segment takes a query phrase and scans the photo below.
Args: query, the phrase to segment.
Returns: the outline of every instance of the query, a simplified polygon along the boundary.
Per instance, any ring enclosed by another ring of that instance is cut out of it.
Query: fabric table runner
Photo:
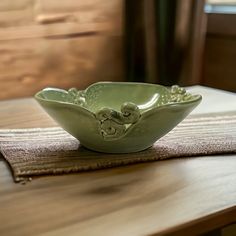
[[[236,153],[236,112],[230,113],[216,113],[204,115],[196,115],[188,117],[169,133],[159,140],[150,148],[141,152],[126,154],[109,154],[94,152],[87,149],[81,146],[78,141],[62,129],[58,127],[50,128],[18,129],[13,130],[5,129],[0,130],[0,150],[11,169],[15,182],[24,182],[30,179],[34,176],[63,174],[107,168],[136,163],[161,160],[172,158],[178,158],[208,155],[232,153]]]

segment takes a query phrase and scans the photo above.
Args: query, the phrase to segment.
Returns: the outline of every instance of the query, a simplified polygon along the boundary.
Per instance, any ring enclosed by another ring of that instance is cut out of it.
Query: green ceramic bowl
[[[53,119],[65,130],[80,141],[80,143],[89,149],[101,152],[114,153],[127,153],[140,151],[146,149],[176,126],[180,122],[199,104],[202,99],[200,95],[194,95],[187,93],[184,89],[174,85],[170,88],[154,84],[119,82],[99,82],[88,87],[87,89],[79,91],[74,88],[67,91],[55,88],[46,88],[36,94],[35,98]]]

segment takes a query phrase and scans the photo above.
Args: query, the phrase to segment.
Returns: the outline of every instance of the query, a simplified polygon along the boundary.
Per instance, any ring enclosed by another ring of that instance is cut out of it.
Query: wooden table
[[[40,177],[25,185],[14,184],[10,171],[4,160],[0,158],[0,236],[55,235],[91,235],[114,236],[119,235],[124,236],[129,235],[191,235],[208,232],[227,225],[236,222],[236,155],[223,155],[219,156],[190,158],[168,160],[84,173],[80,173],[71,175]],[[0,102],[0,128],[48,127],[56,125],[43,111],[32,98],[23,99]],[[220,110],[236,110],[236,96],[228,93],[197,86],[190,89],[204,94],[204,101],[195,113]],[[207,105],[210,109],[205,109]]]

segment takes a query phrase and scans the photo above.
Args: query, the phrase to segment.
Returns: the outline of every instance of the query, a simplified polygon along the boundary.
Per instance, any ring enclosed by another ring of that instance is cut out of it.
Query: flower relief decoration
[[[78,90],[75,88],[70,88],[68,91],[68,93],[66,101],[69,103],[71,103],[82,106],[84,107],[86,104],[85,96],[85,92],[82,90]]]
[[[122,137],[126,132],[129,127],[140,119],[141,115],[139,107],[135,103],[127,102],[121,105],[120,111],[116,111],[110,108],[102,108],[95,113],[95,116],[98,121],[98,128],[99,132],[105,140],[114,140]],[[156,105],[157,107],[166,105],[171,104],[177,102],[183,102],[191,100],[194,96],[188,93],[187,93],[185,89],[175,85],[170,88],[170,93],[161,96],[160,99]],[[79,105],[80,106],[85,107],[86,105],[85,91],[79,90],[75,88],[68,89],[67,102]]]
[[[177,85],[173,85],[170,90],[170,97],[167,101],[167,105],[168,104],[175,102],[182,102],[189,101],[193,99],[194,95],[193,95],[189,93],[187,93],[185,89],[180,87]]]
[[[99,128],[100,133],[106,141],[107,140],[112,140],[118,138],[119,138],[123,135],[124,135],[128,127],[132,124],[136,123],[139,119],[141,115],[138,106],[133,103],[129,102],[125,103],[121,106],[121,112],[119,112],[109,108],[103,108],[96,112],[96,118],[100,121]]]

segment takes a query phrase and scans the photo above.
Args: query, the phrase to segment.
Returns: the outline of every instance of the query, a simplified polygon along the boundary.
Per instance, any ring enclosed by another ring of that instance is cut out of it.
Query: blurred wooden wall
[[[236,92],[236,26],[236,14],[210,13],[207,15],[208,21],[205,48],[204,62],[203,79],[203,85],[231,91]]]
[[[65,88],[74,87],[83,88],[92,83],[99,80],[122,80],[123,76],[122,53],[122,36],[123,0],[0,0],[0,89],[1,87],[0,99],[31,96],[37,91],[45,87],[50,86]]]

